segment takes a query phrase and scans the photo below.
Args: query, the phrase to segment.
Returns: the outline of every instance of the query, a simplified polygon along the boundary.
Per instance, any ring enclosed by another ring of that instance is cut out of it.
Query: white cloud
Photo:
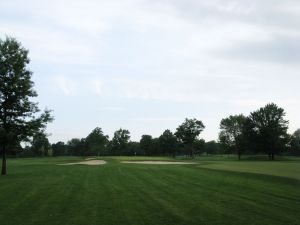
[[[158,120],[169,117],[162,115],[155,115],[155,113],[168,111],[167,104],[174,106],[174,119],[188,113],[201,115],[203,110],[195,107],[199,105],[210,112],[210,117],[200,118],[210,120],[210,124],[218,124],[215,112],[249,111],[261,106],[268,102],[277,102],[284,105],[289,111],[290,120],[299,125],[297,101],[300,95],[297,91],[300,75],[298,62],[300,57],[298,40],[300,36],[300,2],[296,0],[280,1],[266,0],[262,1],[254,0],[171,0],[68,0],[64,1],[54,0],[50,2],[30,0],[25,2],[20,0],[5,0],[0,2],[0,35],[8,34],[17,38],[30,50],[31,65],[34,73],[43,75],[45,80],[55,83],[57,90],[69,97],[82,98],[80,102],[83,106],[92,105],[96,110],[99,117],[115,111],[127,115],[139,106],[132,105],[123,110],[122,102],[137,102],[152,106],[153,115],[144,117],[149,120]],[[157,106],[155,102],[164,102],[156,111]],[[217,133],[215,126],[209,133]],[[147,114],[146,110],[141,109],[140,114]],[[92,116],[87,120],[98,120]],[[93,108],[89,108],[89,113],[93,113]],[[107,118],[108,123],[114,120]],[[58,108],[66,105],[57,105]]]
[[[73,96],[77,94],[79,90],[78,86],[76,82],[74,82],[74,80],[67,78],[63,76],[57,76],[53,78],[54,81],[59,90],[63,92],[66,96]]]

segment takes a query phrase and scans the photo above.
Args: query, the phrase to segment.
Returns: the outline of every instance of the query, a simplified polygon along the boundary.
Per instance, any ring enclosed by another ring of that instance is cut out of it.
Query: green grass
[[[217,170],[226,171],[233,171],[249,173],[262,174],[276,176],[291,178],[300,180],[300,162],[298,161],[269,161],[265,162],[261,161],[256,162],[258,161],[230,162],[226,161],[222,162],[213,162],[211,161],[199,166],[203,168],[213,169]]]
[[[104,158],[108,163],[102,166],[88,166],[84,165],[64,166],[58,166],[59,163],[81,161],[83,158],[69,157],[59,158],[27,159],[9,159],[8,164],[8,175],[0,178],[0,225],[7,225],[51,225],[61,224],[68,225],[86,225],[101,224],[108,225],[129,224],[133,225],[152,224],[158,225],[175,224],[189,225],[198,224],[208,225],[261,224],[284,225],[289,224],[300,224],[300,196],[299,161],[285,161],[267,162],[245,161],[241,162],[221,160],[196,160],[200,165],[156,165],[120,164],[119,160],[172,160],[172,158],[128,158],[124,157]]]

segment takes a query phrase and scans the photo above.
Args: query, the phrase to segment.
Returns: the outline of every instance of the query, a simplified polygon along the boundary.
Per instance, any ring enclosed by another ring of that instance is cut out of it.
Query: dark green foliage
[[[65,144],[61,143],[57,143],[59,144],[57,147],[62,149],[62,152],[66,151],[65,152],[64,154],[66,155],[83,156],[88,155],[86,149],[87,149],[85,140],[84,138],[80,139],[78,138],[74,138],[67,142],[67,146],[62,146]]]
[[[234,152],[238,154],[239,160],[244,150],[243,142],[244,144],[244,139],[243,134],[246,118],[244,115],[240,114],[241,115],[230,116],[227,118],[221,120],[220,127],[221,131],[219,135],[219,139],[221,143],[227,151],[231,153]]]
[[[169,130],[168,129],[163,132],[163,133],[158,139],[158,143],[160,151],[160,155],[172,155],[174,158],[176,155],[176,151],[178,147],[178,144],[176,136]]]
[[[67,149],[67,145],[66,147],[65,143],[60,141],[61,142],[58,142],[54,144],[52,144],[52,152],[53,156],[59,156],[68,155]]]
[[[206,142],[205,145],[205,150],[206,154],[210,155],[217,154],[223,154],[225,153],[223,149],[221,144],[213,140],[213,141]]]
[[[153,139],[151,135],[142,135],[140,142],[140,147],[143,152],[144,150],[145,155],[152,156],[150,155],[155,155],[155,148]]]
[[[204,153],[205,149],[205,140],[203,139],[196,139],[194,142],[193,146],[195,154],[202,155],[200,154]]]
[[[127,152],[123,152],[125,153],[121,155],[132,156],[139,156],[144,155],[144,151],[140,148],[140,143],[138,142],[134,142],[130,141],[127,146],[126,151]]]
[[[104,134],[101,128],[97,127],[85,138],[86,151],[85,155],[98,155],[98,156],[104,153],[104,150],[108,142],[108,136]]]
[[[300,155],[300,129],[299,129],[295,131],[291,138],[291,141],[290,146],[291,144],[290,153],[292,155]]]
[[[33,136],[33,140],[31,142],[31,146],[33,155],[36,156],[48,156],[50,147],[50,144],[46,134],[42,132],[43,133],[37,133]]]
[[[184,122],[177,128],[175,134],[178,139],[185,147],[188,154],[192,157],[194,156],[194,143],[197,138],[204,129],[205,127],[201,121],[194,118],[195,119],[188,119],[186,118]]]
[[[128,145],[130,138],[130,133],[128,130],[120,128],[120,129],[114,132],[114,135],[112,139],[108,144],[108,147],[109,155],[122,155],[122,152],[127,151]]]
[[[253,143],[253,147],[256,152],[263,152],[269,155],[270,159],[274,159],[274,155],[281,152],[286,149],[289,141],[289,137],[287,133],[288,127],[288,121],[284,119],[285,114],[284,109],[279,107],[275,104],[271,103],[260,109],[256,111],[251,113],[247,121],[247,125],[246,134],[251,143]]]
[[[37,113],[40,111],[36,103],[31,101],[32,98],[37,96],[37,94],[33,88],[33,83],[31,80],[32,72],[26,67],[29,63],[28,50],[24,49],[19,42],[12,38],[7,37],[4,41],[0,39],[0,118],[0,126],[1,130],[0,135],[0,140],[2,147],[2,156],[3,160],[2,167],[2,175],[6,174],[6,155],[7,151],[6,147],[9,145],[17,145],[23,141],[28,141],[30,136],[31,137],[45,129],[46,123],[51,121],[50,111],[46,110],[37,117]]]

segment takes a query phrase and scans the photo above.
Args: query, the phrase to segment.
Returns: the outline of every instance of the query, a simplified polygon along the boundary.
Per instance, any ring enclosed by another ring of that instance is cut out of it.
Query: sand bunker
[[[179,165],[198,164],[194,162],[183,162],[167,161],[123,161],[120,163],[136,164],[151,164],[166,165],[170,164]]]
[[[87,158],[84,160],[96,160],[96,158],[94,157],[92,158]]]
[[[58,164],[61,165],[101,165],[106,164],[106,161],[102,160],[91,160],[87,161],[84,161],[80,162],[70,163]]]

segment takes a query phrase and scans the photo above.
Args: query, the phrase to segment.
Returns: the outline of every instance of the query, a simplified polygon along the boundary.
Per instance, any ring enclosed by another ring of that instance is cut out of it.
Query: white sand
[[[71,163],[57,164],[60,165],[101,165],[106,164],[106,161],[102,160],[91,160],[87,161],[85,161],[79,162]]]
[[[193,162],[183,162],[167,161],[123,161],[120,163],[136,164],[153,164],[166,165],[170,164],[179,165],[197,164],[198,163]]]

